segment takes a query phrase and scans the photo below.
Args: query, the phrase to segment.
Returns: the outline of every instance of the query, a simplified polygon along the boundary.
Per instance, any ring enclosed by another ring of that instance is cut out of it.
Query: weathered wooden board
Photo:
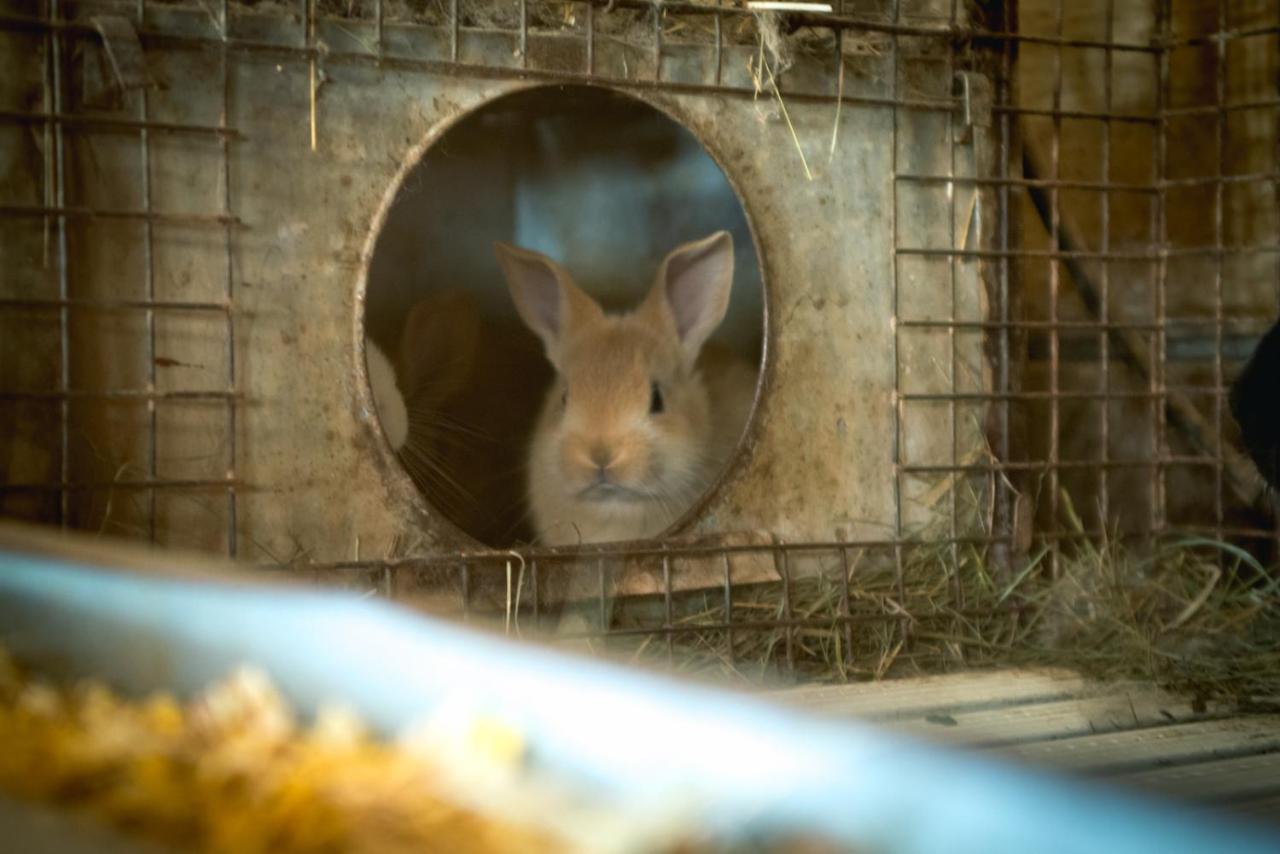
[[[1260,715],[1249,717],[1210,720],[1013,746],[1002,751],[1019,758],[1064,769],[1107,772],[1137,771],[1164,765],[1184,764],[1280,750],[1280,715]]]
[[[1143,683],[1095,683],[1063,670],[1017,670],[950,675],[842,686],[809,686],[776,692],[777,699],[824,714],[877,721],[901,732],[970,747],[981,747],[1038,766],[1108,778],[1116,783],[1215,806],[1263,820],[1280,821],[1280,714],[1238,715],[1221,706],[1199,706],[1187,699]]]

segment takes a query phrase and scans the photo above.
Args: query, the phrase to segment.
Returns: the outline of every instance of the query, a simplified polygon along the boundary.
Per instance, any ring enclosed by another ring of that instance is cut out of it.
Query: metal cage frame
[[[740,545],[631,544],[563,550],[475,550],[397,560],[356,560],[307,568],[314,576],[398,597],[408,577],[456,596],[464,613],[500,613],[538,623],[547,611],[547,568],[567,561],[588,565],[601,621],[609,625],[610,578],[626,560],[648,560],[656,569],[656,610],[644,623],[606,633],[661,638],[670,657],[674,639],[687,632],[716,633],[733,656],[735,632],[782,631],[780,660],[795,671],[800,634],[815,621],[792,610],[790,563],[816,557],[840,568],[838,616],[852,657],[854,627],[875,620],[910,638],[932,619],[952,620],[957,612],[912,615],[857,603],[857,556],[871,554],[896,570],[899,589],[905,552],[920,545],[903,525],[903,479],[920,475],[977,479],[990,485],[988,527],[977,535],[965,530],[952,492],[945,547],[989,549],[1012,574],[1033,542],[1046,544],[1052,563],[1060,540],[1111,536],[1112,472],[1138,471],[1149,475],[1149,520],[1132,535],[1148,539],[1174,530],[1260,540],[1274,539],[1274,527],[1230,525],[1228,506],[1257,501],[1260,487],[1250,464],[1227,439],[1229,362],[1242,354],[1224,310],[1228,258],[1280,254],[1280,239],[1239,246],[1225,242],[1224,195],[1233,184],[1280,182],[1280,149],[1271,152],[1269,170],[1234,173],[1226,155],[1230,116],[1254,110],[1280,123],[1280,93],[1233,101],[1229,71],[1233,44],[1280,38],[1280,3],[1237,23],[1229,0],[1217,0],[1213,32],[1175,32],[1173,0],[1154,0],[1155,28],[1146,42],[1115,38],[1116,2],[1107,0],[1104,38],[1080,38],[1064,30],[1064,2],[1057,0],[1054,33],[1021,33],[1015,0],[944,4],[888,0],[868,14],[862,2],[837,2],[831,14],[794,13],[789,24],[833,33],[838,80],[785,88],[786,99],[894,110],[893,217],[897,222],[899,186],[971,186],[985,198],[976,215],[995,216],[996,247],[901,245],[893,245],[895,367],[902,335],[911,329],[939,332],[951,341],[951,389],[941,393],[907,391],[894,371],[895,531],[884,539]],[[216,51],[221,63],[222,123],[186,124],[153,121],[144,84],[133,117],[86,114],[68,104],[68,77],[75,45],[112,40],[103,23],[68,18],[66,0],[42,0],[36,13],[0,12],[0,31],[35,33],[44,41],[43,102],[37,110],[0,110],[0,122],[28,127],[41,136],[43,204],[31,205],[0,198],[0,217],[41,220],[58,285],[57,298],[0,297],[0,312],[56,311],[60,332],[57,388],[42,390],[0,389],[0,400],[57,405],[62,474],[55,482],[0,482],[0,493],[57,496],[57,517],[45,521],[67,526],[72,494],[124,489],[146,496],[154,541],[157,494],[168,489],[220,495],[227,505],[227,555],[238,556],[237,495],[245,488],[237,469],[236,422],[243,399],[236,371],[237,283],[231,252],[242,228],[228,173],[240,131],[227,124],[231,58],[244,51],[308,64],[311,90],[311,145],[317,144],[316,91],[328,63],[386,67],[433,75],[488,76],[553,83],[596,83],[628,91],[670,91],[714,97],[756,97],[754,90],[721,78],[726,33],[756,15],[745,4],[608,0],[544,3],[519,0],[511,67],[476,65],[466,59],[467,28],[457,0],[444,7],[445,55],[429,59],[397,53],[382,0],[363,5],[360,18],[374,40],[323,43],[317,0],[300,0],[293,43],[274,43],[234,31],[231,2],[221,0],[204,35],[169,33],[153,19],[158,0],[136,0],[129,15],[147,48],[180,43]],[[72,404],[84,397],[145,403],[151,424],[150,452],[143,476],[102,482],[71,479],[68,435]],[[105,301],[73,299],[68,279],[68,223],[79,218],[130,220],[143,225],[146,298]],[[70,319],[79,310],[134,312],[144,319],[150,375],[148,387],[92,392],[75,390],[69,378]],[[136,136],[144,177],[139,208],[110,208],[69,205],[65,132],[79,127]],[[156,405],[175,398],[217,404],[229,441],[224,478],[175,480],[157,474]],[[173,311],[211,313],[225,325],[227,371],[222,389],[157,391],[156,318]],[[151,242],[156,224],[178,224],[219,232],[226,257],[224,295],[218,300],[180,302],[157,299]],[[219,147],[221,203],[215,210],[180,213],[154,209],[148,177],[154,139],[175,134],[206,137]],[[986,406],[991,459],[942,465],[908,462],[901,447],[906,410],[920,403],[948,407],[954,436],[961,407]],[[599,20],[616,9],[652,17],[653,79],[613,78],[597,68]],[[930,111],[946,116],[952,167],[943,174],[898,170],[896,133],[902,111]],[[708,85],[664,78],[667,21],[688,16],[710,19],[714,35],[714,82]],[[916,257],[948,261],[953,298],[950,318],[928,319],[900,316],[899,259]],[[535,6],[569,7],[584,23],[570,38],[583,62],[578,70],[547,70],[530,62]],[[844,40],[851,34],[875,34],[889,45],[893,72],[885,98],[844,91]],[[781,583],[778,613],[766,619],[735,618],[734,559],[741,555],[765,556],[777,568]],[[680,622],[674,561],[715,560],[724,583],[710,594],[723,603],[725,619],[693,624]],[[952,98],[917,98],[899,86],[898,57],[909,38],[944,45],[946,79],[955,81]],[[1216,123],[1218,157],[1207,175],[1170,175],[1169,148],[1176,121],[1195,118]],[[1212,309],[1206,316],[1169,313],[1170,261],[1205,258],[1212,266]],[[1171,98],[1171,57],[1184,48],[1213,51],[1216,98],[1212,104],[1179,104]],[[1177,246],[1168,229],[1172,194],[1197,186],[1213,193],[1212,242]],[[1100,112],[1063,104],[1063,56],[1100,51],[1106,77]],[[1175,468],[1206,472],[1213,485],[1210,517],[1194,525],[1170,521],[1168,475]],[[1120,125],[1141,127],[1156,140],[1150,184],[1112,179],[1113,132]],[[1180,328],[1208,329],[1211,375],[1208,385],[1168,381],[1170,343]],[[1150,112],[1130,113],[1114,109],[1113,65],[1122,54],[1153,65],[1156,100]],[[1111,403],[1127,400],[1145,405],[1150,456],[1137,460],[1110,457]],[[1075,404],[1099,406],[1100,458],[1074,459],[1062,454],[1062,408]],[[1141,195],[1151,209],[1149,246],[1137,249],[1110,245],[1114,193]],[[1136,262],[1150,267],[1151,316],[1139,320],[1111,315],[1118,265]],[[1100,180],[1075,178],[1063,142],[1064,121],[1097,122],[1102,134]],[[1096,474],[1100,524],[1064,530],[1061,481],[1072,474]],[[955,310],[955,269],[962,259],[987,265],[989,312],[982,322],[958,317]],[[956,141],[984,123],[998,142],[994,176],[965,177],[955,174]],[[1019,103],[1018,54],[1030,46],[1054,56],[1049,106]],[[993,374],[989,392],[957,391],[956,339],[980,334]],[[1064,216],[1064,195],[1097,194],[1102,241],[1091,248]],[[1071,347],[1084,341],[1099,360],[1093,389],[1071,388],[1061,377]],[[1049,283],[1043,317],[1030,317],[1021,280],[1027,265],[1043,265]],[[1052,130],[1045,163],[1026,153],[1020,121],[1046,121]],[[1024,200],[1035,207],[1049,237],[1044,247],[1026,245],[1017,206]],[[1039,407],[1049,423],[1043,458],[1028,453],[1026,420]],[[1060,309],[1068,275],[1095,315],[1088,319],[1065,317]],[[1023,374],[1028,352],[1043,356],[1045,387],[1030,387]],[[1113,377],[1113,358],[1136,370],[1141,388],[1124,390]],[[1043,477],[1045,501],[1033,509],[1025,482]],[[924,24],[912,11],[946,5],[942,20]],[[113,57],[120,81],[129,86],[127,57]],[[964,215],[949,191],[951,231]],[[1177,451],[1170,434],[1181,433],[1193,450]],[[1021,607],[1012,603],[996,617],[1016,620]]]

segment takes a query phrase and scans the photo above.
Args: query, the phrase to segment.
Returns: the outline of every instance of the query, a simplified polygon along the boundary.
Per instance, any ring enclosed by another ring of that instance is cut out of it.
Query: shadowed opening
[[[404,178],[378,235],[370,265],[364,317],[367,338],[386,359],[370,350],[370,379],[384,428],[402,464],[431,506],[465,533],[491,546],[551,541],[539,528],[529,498],[530,450],[540,413],[557,378],[542,341],[521,319],[494,250],[497,240],[558,262],[582,291],[611,313],[638,307],[654,283],[664,258],[679,246],[725,230],[732,238],[733,279],[728,307],[702,351],[751,365],[752,395],[762,356],[764,304],[761,273],[745,211],[723,172],[690,131],[660,111],[633,97],[594,87],[544,87],[500,97],[462,118],[433,144]],[[695,479],[701,488],[662,499],[672,522],[681,516],[717,481],[725,466]],[[680,396],[661,388],[665,425],[679,417]],[[735,428],[715,427],[736,446],[746,428],[746,414]],[[389,373],[405,408],[385,405]],[[673,258],[668,275],[678,273],[698,259]],[[644,406],[651,411],[652,391],[646,383]]]

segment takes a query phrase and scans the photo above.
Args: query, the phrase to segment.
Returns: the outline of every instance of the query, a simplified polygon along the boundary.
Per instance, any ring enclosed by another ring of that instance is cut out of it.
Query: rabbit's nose
[[[616,456],[612,449],[606,445],[598,444],[591,447],[589,454],[590,460],[597,468],[602,473],[606,472],[611,465],[615,462]]]

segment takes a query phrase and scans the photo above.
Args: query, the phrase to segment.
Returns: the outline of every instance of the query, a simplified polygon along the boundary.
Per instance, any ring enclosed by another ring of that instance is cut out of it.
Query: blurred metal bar
[[[1059,105],[1048,108],[1034,108],[995,103],[992,108],[994,114],[1008,114],[1016,116],[1028,116],[1058,119],[1066,118],[1077,119],[1088,119],[1121,123],[1131,123],[1155,126],[1159,124],[1159,116],[1144,114],[1108,113],[1104,111],[1096,111],[1064,109]]]
[[[1165,51],[1182,47],[1211,45],[1221,40],[1230,40],[1270,35],[1280,33],[1280,24],[1267,24],[1232,30],[1220,30],[1216,33],[1175,38],[1171,36],[1160,41]]]
[[[1168,190],[1162,183],[1168,179],[1167,158],[1169,130],[1168,114],[1170,89],[1170,50],[1164,50],[1158,56],[1157,67],[1156,106],[1160,119],[1157,135],[1155,176],[1159,190],[1153,212],[1155,219],[1153,237],[1161,252],[1155,270],[1155,287],[1153,291],[1153,316],[1158,326],[1165,322],[1169,243],[1167,220]],[[1147,373],[1148,387],[1154,394],[1150,416],[1152,428],[1150,440],[1151,452],[1155,466],[1151,483],[1151,505],[1150,528],[1153,535],[1164,532],[1167,519],[1165,470],[1159,459],[1168,452],[1166,424],[1166,403],[1163,399],[1163,366],[1166,355],[1162,329],[1158,328],[1152,337],[1147,352],[1150,368]],[[1155,30],[1160,43],[1169,44],[1172,32],[1172,0],[1155,0]]]
[[[52,174],[54,179],[53,209],[41,211],[41,215],[55,214],[57,218],[57,257],[58,297],[65,302],[70,296],[66,203],[67,198],[65,142],[62,125],[55,125],[53,129],[54,155]],[[50,31],[46,38],[46,76],[44,82],[49,113],[63,114],[62,52],[61,33]],[[60,409],[60,457],[59,524],[65,528],[70,523],[69,484],[70,478],[70,412],[69,401],[63,398]],[[63,307],[59,312],[59,390],[65,392],[71,387],[69,312]],[[49,18],[56,20],[61,18],[59,0],[49,0]],[[0,205],[0,214],[5,209]]]
[[[600,558],[596,563],[598,579],[598,619],[602,631],[607,631],[610,627],[610,615],[607,603],[609,593],[605,562],[605,558]]]
[[[1217,154],[1215,160],[1216,176],[1220,178],[1226,174],[1227,115],[1222,109],[1227,101],[1228,57],[1225,38],[1217,40],[1217,66],[1215,76],[1216,103],[1220,111],[1214,118],[1216,130]],[[1213,401],[1213,431],[1212,440],[1218,461],[1214,469],[1214,486],[1213,503],[1218,540],[1222,539],[1221,531],[1224,524],[1224,400],[1222,395],[1216,395]],[[1215,344],[1213,356],[1214,382],[1220,388],[1226,387],[1222,358],[1224,283],[1224,256],[1220,253],[1215,256],[1214,273],[1213,312]],[[1224,249],[1224,185],[1220,180],[1214,187],[1213,222],[1215,248]],[[1216,0],[1219,33],[1227,32],[1229,21],[1226,0]]]
[[[1018,402],[1063,400],[1080,401],[1127,400],[1148,400],[1162,396],[1149,390],[1115,391],[1110,396],[1099,390],[1024,390],[1015,391],[963,392],[909,392],[899,395],[904,403],[978,403],[1003,401]],[[1204,387],[1204,394],[1222,394],[1221,389],[1217,387]]]
[[[113,481],[91,481],[59,483],[0,483],[0,493],[44,493],[61,491],[66,493],[75,492],[120,489],[148,491],[158,489],[224,489],[235,482],[231,479],[124,479]]]
[[[242,225],[239,221],[222,214],[207,214],[92,208],[66,205],[63,201],[52,206],[32,205],[0,205],[0,216],[23,217],[35,217],[54,216],[64,220],[68,218],[91,219],[119,219],[187,225]],[[56,127],[55,135],[61,134],[61,127]]]
[[[1280,174],[1280,73],[1276,73],[1272,89],[1276,94],[1276,106],[1272,108],[1274,143],[1272,150],[1271,168],[1274,173]],[[1280,554],[1280,509],[1273,508],[1272,515],[1274,522],[1273,536],[1269,539]],[[1273,182],[1275,211],[1280,215],[1280,178]],[[1280,0],[1274,0],[1273,4],[1276,29],[1280,31]],[[1280,304],[1280,264],[1276,264],[1276,302]]]
[[[716,94],[731,97],[755,97],[754,87],[699,84],[603,76],[577,72],[529,68],[514,68],[461,63],[457,56],[457,18],[451,26],[451,60],[434,60],[337,49],[313,45],[291,46],[226,36],[222,38],[147,31],[143,33],[144,39],[158,46],[168,45],[208,46],[309,62],[322,60],[329,65],[356,64],[486,79],[510,79],[570,83],[588,83],[606,81],[618,87],[640,91],[664,91],[692,94]],[[955,99],[900,98],[894,99],[845,94],[842,101],[847,104],[869,106],[896,106],[909,109],[951,111],[956,105]],[[834,103],[834,94],[821,92],[787,91],[787,102],[808,103]],[[82,34],[90,29],[75,26],[61,27],[40,19],[26,19],[26,23],[36,30],[50,28]],[[689,14],[735,13],[732,8],[694,5]],[[0,30],[14,23],[13,16],[0,16]],[[946,36],[927,28],[914,35]],[[668,11],[680,11],[671,4],[663,4]]]
[[[994,322],[990,309],[985,320],[996,324],[991,329],[996,330],[996,364],[994,368],[994,392],[1007,395],[1021,389],[1020,372],[1014,369],[1013,321],[1016,278],[1009,257],[1005,255],[997,260],[998,278]],[[1013,117],[1009,113],[998,114],[999,129],[997,179],[998,250],[1006,254],[1015,239],[1011,229],[1011,180],[1014,147],[1018,144]],[[1013,538],[1018,485],[1003,479],[995,479],[996,500],[993,506],[992,534]],[[1004,41],[999,44],[1000,60],[996,83],[996,103],[1008,103],[1016,89],[1014,61],[1017,42]],[[1013,458],[1013,439],[1014,419],[1010,399],[1000,401],[994,446],[997,459],[1008,461]],[[1016,545],[1009,549],[1002,544],[995,547],[994,556],[997,570],[1006,580],[1014,576],[1016,562],[1024,556],[1014,552],[1027,547]],[[998,0],[1001,28],[1016,26],[1016,0]]]
[[[532,615],[535,629],[541,629],[541,590],[538,559],[531,557],[529,561],[531,584],[532,589],[531,593],[532,601]]]
[[[1170,108],[1166,113],[1166,117],[1190,117],[1204,115],[1213,115],[1258,110],[1268,110],[1280,107],[1280,98],[1275,98],[1231,103],[1220,105],[1202,105]]]
[[[843,634],[844,650],[841,658],[846,668],[850,668],[854,663],[852,626],[848,621],[851,615],[850,602],[851,566],[849,560],[848,549],[840,548],[841,564],[841,578],[838,616],[845,621]]]
[[[736,659],[732,594],[733,586],[732,582],[731,559],[726,553],[723,557],[724,572],[723,603],[725,618],[724,622],[725,644],[725,656],[731,667],[736,664]]]
[[[787,13],[788,20],[798,27],[810,27],[826,29],[838,28],[864,32],[906,36],[935,36],[941,38],[963,40],[976,36],[974,32],[949,26],[902,24],[895,14],[888,21],[881,17],[863,17],[858,15],[799,11]],[[610,9],[650,10],[656,7],[661,7],[671,13],[683,16],[717,16],[719,12],[739,20],[753,18],[757,13],[751,9],[728,2],[718,3],[689,2],[680,0],[587,0]]]
[[[974,32],[972,40],[975,45],[983,45],[992,43],[1029,44],[1064,48],[1107,49],[1119,52],[1156,55],[1162,50],[1161,46],[1131,42],[1109,42],[1105,40],[1098,40],[1068,37],[1060,37],[1004,31],[990,32],[984,30]]]
[[[1099,518],[1105,526],[1110,519],[1110,469],[1105,465],[1110,458],[1111,424],[1111,372],[1110,336],[1104,330],[1098,334],[1101,362],[1100,379],[1103,402],[1100,408],[1099,430],[1100,458],[1103,464],[1099,469]],[[1104,327],[1111,322],[1110,264],[1104,261],[1100,266],[1100,293],[1098,317]],[[1104,253],[1110,251],[1111,206],[1109,193],[1101,193],[1099,198],[1101,223],[1099,248]],[[1108,47],[1104,53],[1104,112],[1112,112],[1114,104],[1113,91],[1114,52]],[[1104,184],[1112,181],[1111,157],[1111,122],[1102,122],[1101,173]],[[1111,43],[1114,39],[1115,0],[1106,0],[1104,28],[1106,42]]]
[[[654,42],[653,47],[654,83],[661,83],[663,78],[662,70],[663,50],[662,27],[662,17],[664,13],[664,3],[652,3],[651,12],[653,24],[653,34]]]
[[[1165,189],[1172,189],[1205,186],[1220,186],[1226,184],[1251,184],[1255,183],[1280,181],[1280,170],[1260,173],[1224,174],[1171,179],[1163,181],[1160,186]]]
[[[595,544],[573,555],[541,548],[523,548],[515,552],[529,561],[569,562],[602,555],[612,558],[709,558],[724,559],[739,555],[775,555],[782,551],[794,556],[829,556],[838,563],[840,550],[844,549],[889,558],[896,549],[933,551],[939,545],[949,545],[954,541],[944,536],[927,542],[869,538],[863,539],[836,538],[828,541],[716,546],[696,546],[645,544],[625,547],[612,544]],[[363,572],[391,567],[412,572],[453,565],[459,560],[488,565],[495,571],[502,569],[514,552],[507,550],[463,550],[438,555],[375,560],[320,562],[310,565],[342,572]],[[954,540],[955,544],[975,547],[1010,541],[1006,535],[962,535]],[[1173,457],[1163,461],[1170,465],[1208,469],[1214,465],[1214,459],[1203,457]],[[1223,529],[1226,536],[1271,537],[1272,530],[1236,526]],[[1062,539],[1108,536],[1117,532],[1088,527],[1084,532],[1064,531],[1056,535]],[[993,463],[968,466],[972,474],[1000,473],[1009,467]],[[1112,461],[1112,465],[1153,468],[1153,460]],[[1119,540],[1140,541],[1149,537],[1149,532],[1119,532]],[[1198,533],[1213,531],[1212,527],[1190,525],[1181,530]],[[1072,465],[1097,465],[1086,461],[1076,461]],[[660,635],[662,628],[648,630]]]
[[[955,249],[958,240],[963,247],[967,234],[957,235],[956,177],[957,115],[949,112],[946,116],[947,174],[952,181],[947,186],[948,213],[947,217],[948,243]],[[959,361],[957,350],[957,318],[958,292],[956,267],[957,259],[953,256],[948,261],[949,319],[953,323],[947,328],[949,381],[952,392],[960,388]],[[961,457],[959,437],[959,403],[953,398],[948,403],[948,413],[950,424],[950,442],[949,457],[952,462],[958,462]],[[959,488],[948,489],[949,533],[953,540],[959,534]],[[963,608],[963,593],[958,573],[953,573],[951,587],[952,605],[958,608]],[[946,64],[946,79],[950,86],[958,79],[955,50],[948,50]],[[972,115],[969,88],[970,76],[963,77],[965,89],[963,123],[971,125]],[[974,131],[969,138],[974,154],[972,162],[976,168],[978,161],[977,152],[980,136]],[[956,26],[957,1],[951,0],[948,18],[952,26]],[[960,566],[958,546],[952,545],[949,550],[953,566]],[[979,189],[975,186],[973,190],[976,217]]]
[[[1058,259],[1052,257],[1048,262],[1048,315],[1053,326],[1049,331],[1049,425],[1047,470],[1048,510],[1047,529],[1051,534],[1059,531],[1060,465],[1060,338],[1056,324],[1059,318],[1060,282]],[[1063,86],[1062,58],[1063,48],[1059,45],[1053,51],[1052,125],[1049,156],[1049,179],[1059,181],[1061,173],[1062,90]],[[1060,194],[1057,188],[1052,186],[1047,189],[1048,218],[1042,217],[1049,235],[1050,247],[1061,248],[1061,223]],[[1061,40],[1064,30],[1064,0],[1055,0],[1055,36]],[[1048,563],[1051,576],[1056,579],[1059,575],[1059,552],[1056,541],[1050,544]],[[1024,174],[1027,152],[1024,148]]]
[[[1227,255],[1238,257],[1244,257],[1249,255],[1280,254],[1280,242],[1277,243],[1235,246],[1229,247],[1206,246],[1202,247],[1170,247],[1162,253],[1165,258],[1208,257]]]
[[[1105,181],[1097,182],[1078,180],[1053,180],[1045,178],[1030,179],[1023,177],[1000,176],[996,177],[959,175],[954,176],[904,173],[897,177],[903,181],[937,184],[946,184],[952,182],[959,186],[1024,187],[1035,187],[1098,191],[1102,193],[1110,193],[1123,192],[1150,195],[1156,194],[1156,188],[1149,184],[1129,184]]]
[[[713,18],[714,24],[714,74],[713,79],[714,85],[718,87],[722,85],[723,45],[723,19],[721,11],[722,0],[717,0],[717,8]]]
[[[1012,34],[990,34],[939,26],[896,24],[878,18],[804,12],[788,13],[795,25],[828,29],[837,28],[866,33],[936,38],[957,41],[979,38],[989,41],[1005,37],[1019,38]],[[648,11],[659,5],[673,14],[684,16],[702,16],[715,15],[719,12],[739,20],[749,19],[756,14],[748,9],[727,4],[719,6],[698,2],[680,2],[676,0],[583,0],[602,7]],[[80,34],[96,35],[96,31],[92,26],[76,21],[59,21],[48,17],[16,14],[0,14],[0,29],[19,31],[38,31],[53,29]],[[1123,45],[1118,48],[1150,52],[1151,46]],[[139,34],[144,40],[155,33],[144,29]],[[1101,43],[1081,42],[1081,46],[1093,45],[1101,47]]]
[[[230,173],[230,139],[224,135],[220,139],[222,206],[224,257],[225,302],[229,306],[235,306],[233,244],[235,232],[233,227],[238,221],[232,214],[232,199]],[[238,555],[237,506],[236,482],[237,476],[237,399],[229,398],[226,405],[227,419],[227,437],[229,482],[226,488],[227,506],[227,553],[232,559]],[[229,0],[222,0],[221,31],[222,42],[219,50],[221,74],[221,98],[220,123],[226,125],[230,120],[232,107],[228,44],[230,37]],[[237,388],[235,319],[232,310],[225,314],[226,331],[228,386],[231,390]]]
[[[144,389],[88,390],[61,389],[44,391],[0,391],[0,400],[44,400],[67,401],[75,400],[98,401],[131,401],[148,402],[172,400],[197,401],[225,401],[238,399],[240,395],[234,391],[187,391],[181,390],[161,391]]]
[[[586,46],[585,71],[588,76],[595,76],[595,26],[594,4],[586,1]]]
[[[901,315],[901,291],[898,256],[900,252],[897,176],[899,171],[898,156],[900,115],[895,107],[892,116],[892,127],[890,157],[892,177],[889,231],[894,249],[894,257],[891,262],[891,314],[893,349],[892,445],[893,483],[893,540],[899,540],[904,536],[903,494],[904,460],[902,378],[902,345],[898,320]],[[894,34],[891,43],[890,78],[889,83],[890,101],[897,98],[899,87],[899,38]],[[893,550],[895,576],[902,581],[902,553],[900,547]],[[899,13],[899,0],[892,0],[892,21],[897,22]],[[896,629],[905,640],[907,628],[901,621]]]
[[[901,286],[897,256],[900,252],[899,218],[897,184],[899,166],[900,114],[895,107],[892,118],[891,159],[891,172],[893,176],[890,230],[895,251],[891,269],[892,292],[893,360],[893,426],[894,504],[893,535],[895,540],[901,540],[905,536],[903,512],[903,477],[906,472],[904,465],[903,444],[902,354],[900,330],[897,322],[901,315]],[[890,93],[892,101],[898,98],[900,84],[900,37],[896,33],[892,36]],[[903,550],[898,546],[893,549],[894,572],[900,600],[904,587]],[[906,618],[899,620],[896,627],[901,644],[908,642],[911,625]],[[895,25],[900,21],[900,0],[891,0],[891,19]]]
[[[519,0],[519,14],[520,18],[519,31],[519,51],[521,68],[526,70],[529,66],[528,49],[528,19],[527,0]]]
[[[463,561],[458,567],[462,606],[462,614],[464,622],[468,621],[471,615],[471,574],[469,562]]]
[[[1060,319],[1056,321],[1022,320],[1003,321],[991,320],[978,321],[943,319],[934,320],[926,319],[911,319],[898,321],[903,329],[945,329],[952,328],[971,331],[1010,329],[1027,330],[1045,330],[1054,329],[1087,332],[1103,330],[1127,330],[1150,331],[1157,329],[1158,325],[1150,321],[1109,321]],[[1207,323],[1201,318],[1194,318],[1195,323]]]
[[[1012,461],[997,463],[925,464],[908,464],[903,466],[903,472],[911,474],[964,474],[981,475],[1011,471],[1052,472],[1070,469],[1091,470],[1104,465],[1097,459],[1060,459],[1053,462],[1052,468],[1046,461]],[[1112,469],[1132,469],[1153,468],[1156,464],[1198,466],[1211,468],[1217,465],[1218,458],[1212,455],[1192,456],[1165,455],[1156,457],[1126,460],[1113,458],[1105,463],[1105,467]],[[1070,537],[1073,531],[1059,531],[1063,537]]]
[[[896,253],[902,255],[911,255],[931,257],[982,258],[1035,258],[1047,260],[1062,260],[1071,258],[1124,261],[1157,261],[1162,255],[1157,251],[1112,251],[1106,253],[1081,249],[1047,250],[1036,250],[956,249],[925,247],[897,247]],[[1054,189],[1051,185],[1048,189],[1053,193]]]
[[[662,627],[665,635],[668,666],[674,666],[674,649],[673,642],[674,632],[676,628],[673,616],[673,591],[670,555],[663,553],[661,561],[663,584],[663,623]]]
[[[241,138],[242,134],[237,129],[202,125],[127,119],[102,116],[51,113],[47,111],[29,112],[14,110],[0,110],[0,122],[38,125],[49,124],[105,130],[136,131],[147,131],[166,134],[223,135]]]
[[[744,620],[733,623],[732,627],[742,633],[766,631],[770,632],[783,631],[785,636],[792,636],[797,630],[810,629],[831,629],[833,622],[844,629],[862,625],[892,623],[902,619],[899,615],[886,611],[876,613],[858,613],[842,616],[816,618],[794,617],[775,620]],[[952,622],[955,616],[974,618],[1006,615],[1010,616],[1030,609],[1029,605],[1014,603],[995,609],[945,609],[920,612],[912,616],[919,621],[929,621],[934,620]],[[722,620],[692,625],[673,625],[670,630],[670,636],[726,631],[730,625]],[[643,628],[621,627],[610,630],[609,637],[647,636],[653,632]]]
[[[449,0],[450,42],[450,60],[453,64],[459,62],[459,38],[460,28],[458,0]]]
[[[149,219],[143,221],[144,284],[145,301],[150,304],[144,311],[147,340],[147,369],[149,389],[153,394],[157,388],[156,315],[153,307],[156,301],[153,224]],[[139,133],[143,211],[149,215],[152,211],[151,164],[150,134],[145,125],[149,120],[149,94],[145,86],[138,90],[139,121],[145,126]],[[155,397],[149,397],[146,402],[148,413],[148,454],[147,477],[154,482],[158,477],[158,421]],[[149,490],[147,497],[147,516],[148,538],[151,543],[156,543],[157,495],[155,490]],[[146,0],[138,0],[138,18],[140,26],[146,22]]]
[[[794,676],[795,672],[794,630],[791,624],[794,619],[791,592],[791,576],[787,551],[778,553],[776,563],[781,580],[782,606],[783,619],[777,622],[784,624],[784,649],[788,675]]]
[[[222,303],[206,302],[186,302],[162,300],[111,300],[89,299],[31,298],[0,298],[0,309],[69,309],[110,311],[121,310],[156,310],[225,312],[230,310],[230,306]]]
[[[303,19],[303,43],[308,54],[309,116],[310,148],[313,153],[318,149],[318,81],[318,54],[315,35],[315,0],[301,0],[304,12]]]

